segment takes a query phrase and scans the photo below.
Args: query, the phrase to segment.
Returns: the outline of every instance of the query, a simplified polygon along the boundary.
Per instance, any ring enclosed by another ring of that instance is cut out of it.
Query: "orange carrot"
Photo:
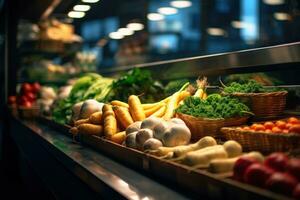
[[[130,114],[128,109],[124,107],[116,106],[114,106],[113,109],[115,113],[116,117],[118,121],[122,126],[122,127],[126,129],[127,127],[133,123],[134,123],[132,118]]]
[[[115,106],[119,106],[129,108],[129,105],[126,103],[121,101],[115,100],[113,101],[111,101],[111,105]]]
[[[103,115],[104,133],[107,138],[111,138],[112,135],[116,134],[117,130],[117,121],[115,117],[115,114],[113,110],[111,105],[105,104],[103,107],[102,111]]]
[[[129,108],[129,110],[131,114],[134,121],[141,121],[145,119],[146,117],[142,106],[139,97],[135,95],[131,95],[128,100]]]

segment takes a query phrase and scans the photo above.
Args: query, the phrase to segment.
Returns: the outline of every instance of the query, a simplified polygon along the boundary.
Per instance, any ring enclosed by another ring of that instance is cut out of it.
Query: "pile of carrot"
[[[120,144],[124,141],[126,136],[125,131],[127,127],[137,121],[141,121],[149,117],[153,116],[162,118],[166,120],[170,120],[174,115],[175,110],[183,101],[186,97],[191,96],[190,92],[186,91],[187,84],[182,87],[182,89],[170,96],[158,102],[149,104],[142,104],[138,96],[134,95],[129,96],[128,103],[116,100],[112,101],[110,104],[106,104],[103,106],[102,113],[98,112],[93,114],[87,119],[81,119],[75,122],[74,127],[70,129],[70,132],[75,135],[79,133],[82,134],[104,136],[108,139],[112,141]]]

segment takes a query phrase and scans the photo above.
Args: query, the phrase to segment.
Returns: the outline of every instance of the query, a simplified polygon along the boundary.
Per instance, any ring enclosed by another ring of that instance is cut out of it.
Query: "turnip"
[[[125,139],[125,144],[126,146],[131,148],[135,148],[137,147],[136,144],[136,137],[137,131],[133,132],[127,135]]]
[[[170,124],[167,122],[163,120],[161,121],[159,121],[161,122],[157,124],[153,129],[153,134],[154,138],[161,140],[162,140],[163,137]]]
[[[79,119],[83,119],[88,118],[94,113],[100,111],[102,111],[102,108],[104,104],[103,103],[99,103],[99,102],[93,99],[89,99],[91,100],[87,100],[82,104],[79,116]]]
[[[185,126],[176,124],[168,128],[164,134],[162,139],[164,146],[172,147],[174,146],[185,145],[189,143],[191,138],[191,133],[189,129]]]
[[[135,122],[129,126],[127,127],[126,131],[126,135],[128,135],[133,132],[139,131],[141,126],[142,121],[141,123],[141,121],[136,121],[138,122]]]
[[[151,138],[147,140],[143,145],[143,149],[144,151],[149,150],[155,150],[159,148],[160,147],[162,147],[162,142],[160,140],[153,138]]]
[[[136,137],[136,145],[138,149],[142,150],[143,148],[143,146],[145,142],[146,141],[151,138],[153,137],[153,131],[150,129],[141,129],[137,132]]]

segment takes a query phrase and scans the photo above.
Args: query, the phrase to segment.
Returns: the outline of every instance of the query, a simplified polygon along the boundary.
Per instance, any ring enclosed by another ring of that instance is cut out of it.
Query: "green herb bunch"
[[[177,108],[176,112],[194,116],[194,117],[209,118],[215,119],[237,117],[245,116],[251,114],[249,107],[242,103],[237,99],[232,97],[226,96],[222,96],[218,94],[212,94],[208,96],[206,100],[203,100],[197,97],[189,97],[183,102],[185,103],[178,108]]]
[[[270,92],[274,92],[279,90],[281,89],[275,88],[266,88],[262,85],[254,80],[248,80],[250,81],[240,84],[242,83],[232,82],[229,86],[225,86],[223,91],[230,94],[233,93],[257,93]]]

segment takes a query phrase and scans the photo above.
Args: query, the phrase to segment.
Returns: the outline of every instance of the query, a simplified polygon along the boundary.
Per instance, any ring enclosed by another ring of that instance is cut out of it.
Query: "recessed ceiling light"
[[[82,0],[82,2],[87,3],[95,3],[99,1],[100,0]]]
[[[74,11],[84,11],[82,12],[87,11],[90,9],[90,5],[75,5],[73,8]]]
[[[139,31],[144,29],[144,25],[140,23],[135,22],[133,23],[129,23],[126,27],[134,31]]]
[[[187,0],[177,0],[173,1],[169,4],[171,4],[171,6],[178,8],[184,8],[192,6],[192,2]]]
[[[285,3],[285,1],[283,0],[263,0],[264,3],[268,5],[280,5]]]
[[[158,9],[158,11],[160,14],[167,15],[172,15],[177,13],[179,11],[175,8],[171,7],[162,7]]]
[[[220,28],[207,28],[207,32],[209,35],[216,36],[221,36],[225,35],[226,32],[222,29]]]
[[[84,12],[74,11],[70,11],[68,14],[69,17],[72,18],[81,18],[85,16],[85,13]]]
[[[133,35],[134,33],[134,31],[128,28],[119,28],[117,32],[118,32],[123,35],[126,36]]]
[[[157,13],[149,13],[147,16],[148,20],[155,21],[159,21],[164,19],[164,15]]]
[[[282,12],[276,12],[275,14],[274,12],[274,17],[275,19],[280,21],[291,20],[291,18],[292,18],[290,14]]]
[[[117,32],[111,32],[109,35],[110,38],[113,39],[121,39],[125,37],[121,34],[122,33]]]

